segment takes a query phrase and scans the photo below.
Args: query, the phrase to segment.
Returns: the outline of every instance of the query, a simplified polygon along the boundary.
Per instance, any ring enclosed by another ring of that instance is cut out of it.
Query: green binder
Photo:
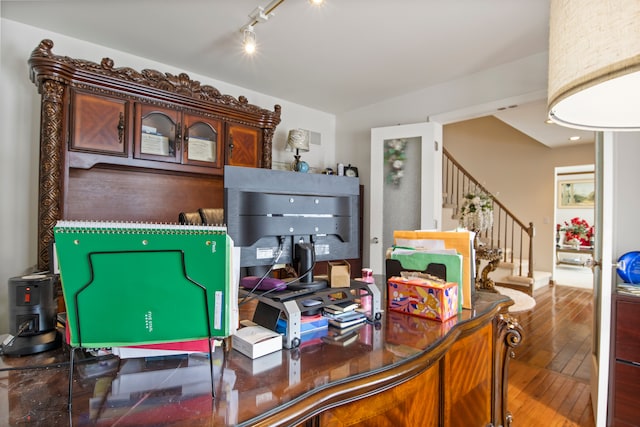
[[[231,243],[224,227],[210,226],[105,222],[59,221],[54,228],[54,236],[72,346],[93,348],[171,342],[228,336],[232,306],[230,265]]]

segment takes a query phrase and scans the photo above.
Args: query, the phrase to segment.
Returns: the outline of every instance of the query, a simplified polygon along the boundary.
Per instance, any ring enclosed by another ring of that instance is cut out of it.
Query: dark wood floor
[[[595,425],[590,397],[590,358],[593,304],[591,290],[560,286],[549,286],[535,291],[536,307],[529,311],[511,314],[519,321],[524,330],[525,339],[516,352],[516,358],[511,360],[509,380],[508,409],[513,413],[513,427],[560,426],[570,426],[591,427]]]

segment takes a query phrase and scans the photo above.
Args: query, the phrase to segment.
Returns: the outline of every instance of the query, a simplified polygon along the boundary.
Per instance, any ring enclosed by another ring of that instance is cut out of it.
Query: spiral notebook
[[[90,348],[162,343],[229,336],[233,304],[238,302],[233,295],[231,283],[231,240],[226,233],[226,227],[213,226],[112,222],[58,221],[53,231],[69,328],[71,345]]]

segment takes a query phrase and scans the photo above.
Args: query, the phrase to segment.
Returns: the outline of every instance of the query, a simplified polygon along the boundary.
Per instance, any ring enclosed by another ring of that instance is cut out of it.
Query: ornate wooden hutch
[[[58,219],[74,219],[177,222],[179,212],[196,210],[201,207],[223,207],[223,166],[228,165],[271,168],[273,135],[280,120],[281,107],[277,105],[270,111],[249,103],[245,96],[235,97],[221,93],[214,87],[192,80],[184,72],[177,75],[147,69],[139,71],[126,67],[115,67],[113,60],[105,58],[99,63],[52,54],[52,40],[43,40],[33,51],[29,60],[30,76],[42,96],[41,117],[38,233],[38,268],[47,269],[52,229]]]

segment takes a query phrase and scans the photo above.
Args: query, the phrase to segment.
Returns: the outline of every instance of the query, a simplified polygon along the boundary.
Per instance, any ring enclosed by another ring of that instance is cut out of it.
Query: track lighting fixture
[[[258,6],[248,15],[250,19],[240,30],[243,34],[243,48],[247,54],[253,54],[256,49],[256,36],[254,28],[256,24],[266,22],[273,16],[273,12],[278,6],[284,2],[284,0],[273,0],[265,7]],[[315,6],[321,5],[325,0],[309,0],[309,3]]]
[[[244,49],[247,54],[253,54],[256,49],[256,35],[253,26],[250,25],[244,28],[243,33],[243,45]]]

